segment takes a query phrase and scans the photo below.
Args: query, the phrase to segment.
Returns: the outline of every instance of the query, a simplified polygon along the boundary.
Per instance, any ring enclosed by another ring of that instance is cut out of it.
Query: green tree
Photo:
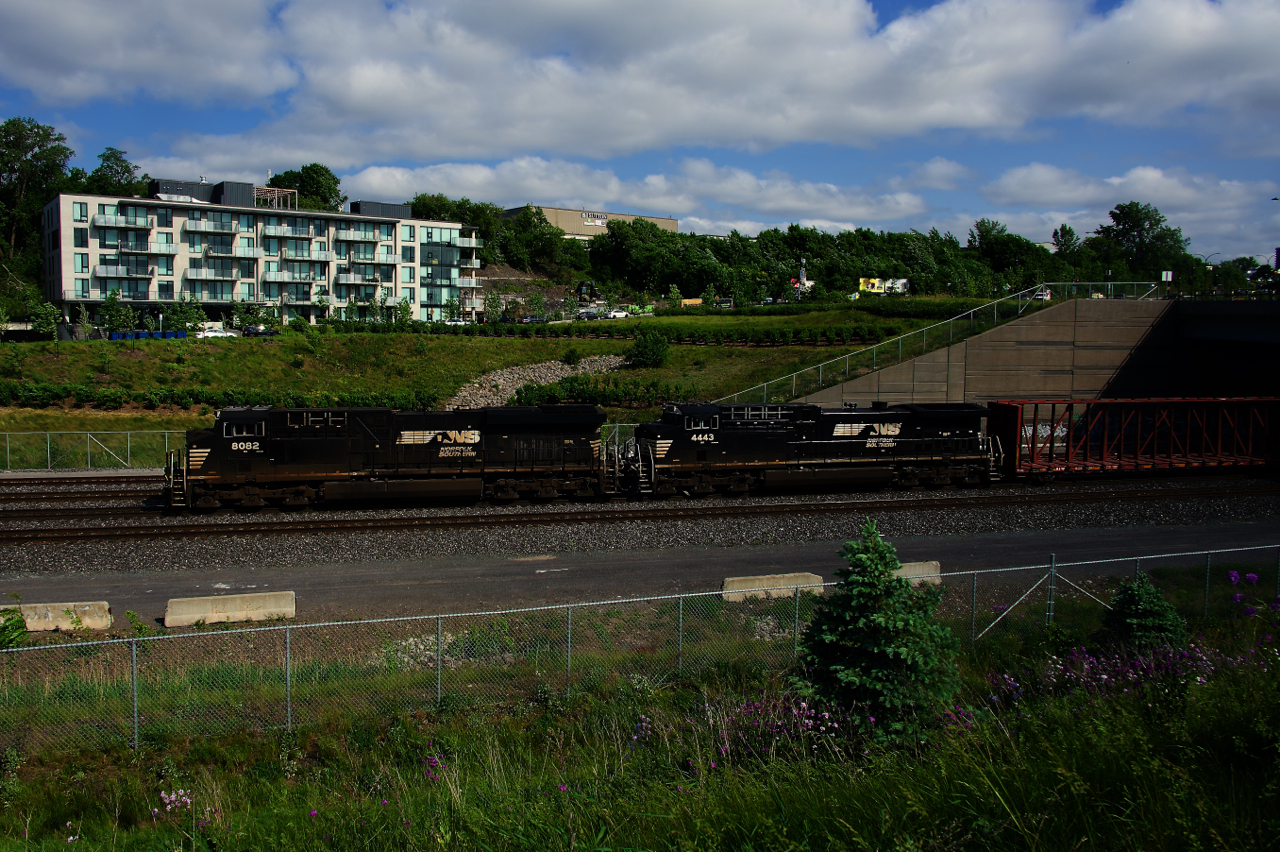
[[[1187,632],[1183,621],[1172,604],[1164,600],[1162,593],[1151,584],[1145,574],[1135,579],[1125,581],[1112,599],[1110,608],[1104,615],[1104,637],[1112,643],[1141,652],[1164,646],[1182,647],[1186,642]]]
[[[503,311],[502,299],[499,293],[492,286],[485,289],[483,302],[484,320],[487,324],[496,321]]]
[[[862,727],[890,740],[910,734],[948,705],[960,686],[955,657],[957,644],[949,629],[937,623],[934,616],[942,598],[942,587],[925,585],[915,590],[910,580],[895,574],[900,565],[893,547],[882,540],[873,521],[868,518],[857,540],[847,543],[841,553],[849,563],[836,572],[841,582],[822,598],[802,638],[804,678],[796,682],[801,690],[851,709]]]
[[[3,342],[3,335],[9,331],[11,326],[11,323],[7,307],[0,305],[0,342]]]
[[[453,321],[460,319],[461,315],[461,307],[458,298],[452,297],[444,302],[443,306],[443,313],[446,320]]]
[[[546,313],[546,299],[545,294],[540,291],[535,289],[527,298],[527,309],[530,315],[538,317],[543,317]]]
[[[133,331],[137,326],[137,317],[132,307],[121,303],[117,290],[111,290],[107,295],[99,311],[105,329],[111,333],[123,333]]]
[[[200,301],[193,296],[184,295],[169,308],[170,326],[172,330],[190,333],[201,330],[207,321],[207,316]]]
[[[667,295],[666,300],[669,307],[677,308],[681,307],[683,297],[679,288],[673,283],[670,290]]]
[[[627,351],[625,355],[626,363],[630,366],[641,368],[654,368],[663,366],[668,360],[670,352],[670,342],[665,334],[655,329],[642,329],[636,333],[632,346]]]
[[[273,176],[268,180],[268,186],[276,188],[297,190],[299,197],[300,208],[340,212],[348,197],[342,194],[340,186],[341,180],[331,169],[320,163],[312,163],[295,170],[289,170]]]
[[[716,291],[714,285],[709,283],[701,296],[702,301],[704,305],[714,305],[716,301],[717,297]]]
[[[58,351],[58,325],[62,319],[61,309],[49,302],[41,302],[31,308],[30,312],[32,329],[36,334],[49,337],[55,344],[55,355]]]
[[[39,268],[41,240],[40,215],[44,205],[65,177],[67,164],[75,152],[65,144],[67,138],[50,126],[41,125],[31,118],[9,118],[0,125],[0,257],[13,261],[25,254],[25,262],[17,267],[21,276],[33,281]]]
[[[1055,251],[1058,256],[1069,262],[1075,257],[1081,246],[1081,242],[1074,230],[1068,225],[1064,223],[1052,232],[1052,241],[1055,247]]]
[[[88,193],[121,197],[128,197],[145,194],[150,177],[145,174],[138,176],[138,167],[126,159],[127,152],[108,146],[99,156],[99,165],[85,178],[84,189]]]
[[[1156,277],[1160,271],[1171,269],[1185,253],[1189,240],[1183,237],[1181,230],[1167,225],[1165,217],[1153,205],[1132,201],[1117,205],[1109,214],[1112,223],[1099,225],[1095,232],[1097,237],[1114,244],[1133,272],[1151,278]]]

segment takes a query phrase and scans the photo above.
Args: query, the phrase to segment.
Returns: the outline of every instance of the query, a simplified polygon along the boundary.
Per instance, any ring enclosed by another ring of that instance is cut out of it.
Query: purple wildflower
[[[1247,573],[1244,578],[1246,582],[1256,585],[1259,579],[1258,575],[1253,573]]]
[[[1242,603],[1244,599],[1244,595],[1239,593],[1235,593],[1231,597],[1232,602],[1238,604]]]
[[[1240,576],[1238,572],[1234,570],[1230,570],[1227,575],[1229,582],[1233,585],[1237,585],[1240,580]]]
[[[1251,618],[1256,616],[1257,612],[1255,608],[1251,606],[1246,606],[1244,610],[1245,616]]]

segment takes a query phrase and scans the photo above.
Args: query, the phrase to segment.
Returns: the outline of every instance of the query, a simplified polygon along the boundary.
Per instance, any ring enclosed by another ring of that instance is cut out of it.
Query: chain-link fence
[[[112,432],[94,431],[90,432],[23,432],[3,433],[4,470],[47,470],[153,468],[163,467],[168,449],[184,447],[186,434],[181,431],[144,431]]]
[[[538,701],[578,690],[597,690],[619,682],[654,686],[674,679],[786,670],[794,661],[824,585],[700,593],[487,612],[240,629],[205,627],[178,634],[78,642],[73,635],[48,634],[41,644],[0,653],[0,747],[135,747],[146,740],[329,725],[360,717],[387,717],[442,707]],[[967,644],[1022,651],[1047,637],[1085,640],[1100,627],[1110,597],[1120,582],[1138,572],[1146,573],[1189,622],[1267,614],[1280,601],[1280,547],[1142,556],[1138,559],[1086,561],[951,573],[916,579],[945,586],[940,618]]]

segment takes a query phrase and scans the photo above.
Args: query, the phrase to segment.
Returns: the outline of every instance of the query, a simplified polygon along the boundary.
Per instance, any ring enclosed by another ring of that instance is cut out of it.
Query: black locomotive
[[[829,410],[805,404],[719,406],[714,404],[682,403],[665,406],[661,420],[640,425],[626,443],[600,440],[605,411],[590,405],[457,409],[451,412],[401,412],[388,409],[308,409],[230,408],[219,411],[213,429],[189,431],[186,452],[169,458],[166,474],[170,506],[192,509],[286,507],[387,500],[456,502],[657,497],[784,490],[803,491],[948,484],[987,484],[996,465],[991,445],[981,426],[988,409],[972,404],[918,404]]]

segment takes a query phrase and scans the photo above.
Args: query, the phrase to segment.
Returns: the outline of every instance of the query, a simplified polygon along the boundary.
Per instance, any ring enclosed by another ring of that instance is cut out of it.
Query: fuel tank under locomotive
[[[633,493],[656,495],[838,490],[869,488],[989,484],[994,468],[990,442],[982,431],[987,409],[975,404],[875,404],[869,409],[824,409],[810,404],[730,405],[684,403],[665,406],[661,421],[642,424],[636,430],[627,485]]]
[[[458,409],[448,412],[401,412],[388,409],[310,409],[230,408],[219,410],[213,429],[188,431],[186,457],[172,456],[166,471],[170,506],[211,510],[227,504],[250,509],[271,505],[302,507],[315,503],[354,503],[385,500],[433,500],[454,502],[598,496],[617,487],[608,478],[619,466],[605,464],[601,457],[600,428],[606,413],[593,405],[549,405],[536,407]]]

